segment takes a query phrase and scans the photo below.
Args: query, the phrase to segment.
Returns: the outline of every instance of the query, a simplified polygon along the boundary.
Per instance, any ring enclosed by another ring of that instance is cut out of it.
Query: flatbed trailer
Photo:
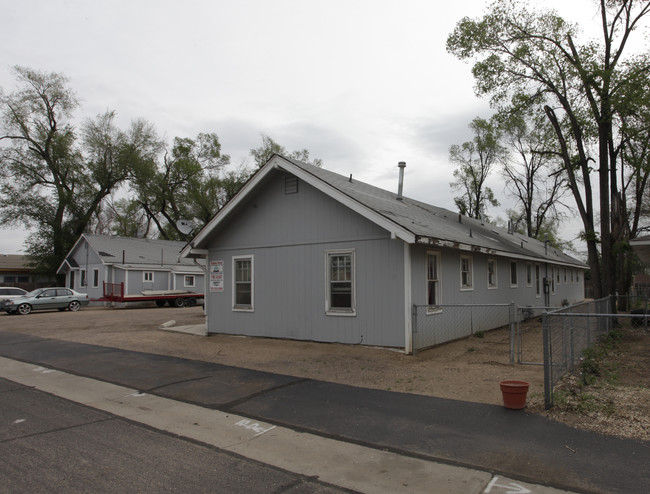
[[[204,299],[204,294],[181,290],[159,290],[155,291],[151,290],[144,291],[139,294],[129,295],[124,293],[124,283],[111,283],[103,282],[103,296],[97,301],[104,301],[120,303],[139,302],[154,302],[159,308],[168,305],[174,307],[192,307],[197,305],[198,301]]]

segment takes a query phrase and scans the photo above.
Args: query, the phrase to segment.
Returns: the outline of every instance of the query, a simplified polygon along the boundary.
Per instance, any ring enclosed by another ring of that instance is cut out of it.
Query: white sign
[[[210,261],[210,270],[209,274],[210,278],[210,292],[224,292],[224,260],[218,260],[216,261]]]

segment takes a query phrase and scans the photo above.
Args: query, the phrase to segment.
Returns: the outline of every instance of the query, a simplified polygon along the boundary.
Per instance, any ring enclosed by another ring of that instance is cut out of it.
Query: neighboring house
[[[23,255],[0,254],[0,286],[8,286],[19,287],[29,291],[38,288],[48,286],[52,286],[56,281],[55,277],[50,277],[39,274],[35,274],[29,266],[27,257]]]
[[[646,235],[630,240],[630,245],[640,259],[642,261],[647,264],[650,264],[650,235]]]
[[[646,272],[639,273],[634,276],[632,290],[631,294],[638,296],[647,297],[650,293],[650,275],[646,274],[647,270],[650,265],[650,235],[646,235],[630,240],[630,245],[641,261],[644,263]]]
[[[395,347],[412,352],[412,314],[414,305],[429,305],[428,315],[440,314],[446,304],[496,304],[513,302],[520,305],[541,306],[576,302],[584,299],[584,264],[541,242],[446,210],[401,196],[402,181],[396,194],[299,161],[275,155],[247,182],[238,194],[203,228],[183,251],[182,256],[206,258],[208,267],[206,310],[208,332]]]
[[[83,234],[74,245],[58,269],[57,274],[65,274],[67,287],[87,294],[92,301],[103,297],[103,283],[124,284],[124,295],[135,295],[147,290],[186,290],[198,293],[204,293],[205,285],[204,269],[192,259],[180,258],[180,251],[187,243],[179,241],[156,240],[143,238],[131,238],[105,235]]]

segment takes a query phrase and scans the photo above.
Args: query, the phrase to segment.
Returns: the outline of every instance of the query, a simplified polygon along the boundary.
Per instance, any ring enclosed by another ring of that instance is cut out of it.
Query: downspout
[[[409,243],[403,241],[404,249],[404,317],[405,339],[405,346],[404,350],[405,354],[413,354],[413,346],[412,309],[412,297],[411,260],[411,247]]]

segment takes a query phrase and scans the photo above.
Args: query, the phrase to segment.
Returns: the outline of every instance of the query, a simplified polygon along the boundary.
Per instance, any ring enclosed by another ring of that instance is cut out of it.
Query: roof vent
[[[404,170],[405,166],[406,168],[406,164],[403,160],[398,163],[399,171],[399,178],[398,187],[397,200],[403,200],[403,196],[402,194],[403,190]]]

